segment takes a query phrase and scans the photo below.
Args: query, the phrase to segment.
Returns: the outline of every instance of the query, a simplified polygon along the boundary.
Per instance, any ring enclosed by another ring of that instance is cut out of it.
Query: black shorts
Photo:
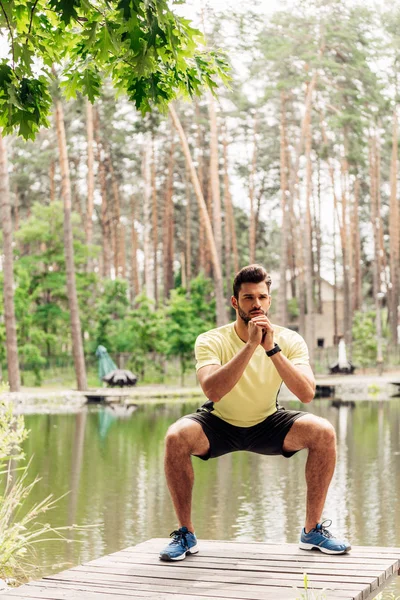
[[[234,451],[248,451],[264,455],[282,455],[288,458],[292,456],[297,452],[287,452],[283,450],[284,439],[294,423],[298,418],[308,414],[306,412],[286,410],[280,407],[277,411],[258,424],[248,427],[242,427],[234,426],[214,415],[208,409],[201,407],[195,413],[187,415],[182,418],[188,418],[198,422],[201,426],[210,443],[208,454],[198,457],[204,460],[215,458]]]

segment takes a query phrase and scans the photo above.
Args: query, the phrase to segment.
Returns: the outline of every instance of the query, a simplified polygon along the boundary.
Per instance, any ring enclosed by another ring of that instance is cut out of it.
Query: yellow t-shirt
[[[218,402],[213,405],[213,414],[233,425],[243,427],[250,427],[262,421],[277,410],[277,397],[281,386],[282,380],[271,359],[267,357],[263,348],[258,345],[243,374],[233,389]],[[233,322],[229,324],[206,332],[198,337],[195,344],[196,370],[208,365],[223,365],[227,363],[244,347],[245,343],[240,339],[235,330]],[[274,331],[274,339],[279,345],[284,355],[295,365],[309,365],[309,357],[306,343],[298,333],[284,327],[273,325]]]

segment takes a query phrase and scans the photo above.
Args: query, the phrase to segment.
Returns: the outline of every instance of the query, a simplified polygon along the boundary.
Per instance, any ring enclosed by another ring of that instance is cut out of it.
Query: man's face
[[[233,295],[231,300],[233,308],[236,310],[238,315],[246,325],[255,316],[263,315],[267,316],[271,303],[271,297],[268,292],[268,288],[266,282],[262,282],[260,283],[243,283],[239,291],[239,296],[237,300]]]

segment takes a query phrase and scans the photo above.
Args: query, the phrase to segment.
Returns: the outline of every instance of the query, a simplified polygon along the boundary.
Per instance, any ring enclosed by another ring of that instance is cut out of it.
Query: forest
[[[181,374],[193,368],[193,345],[198,333],[234,319],[230,303],[232,276],[244,265],[258,261],[278,277],[273,290],[273,322],[296,327],[308,343],[312,364],[317,360],[317,315],[323,313],[322,282],[328,282],[333,295],[333,346],[343,337],[350,357],[361,367],[392,359],[398,364],[399,280],[398,115],[400,60],[400,4],[379,8],[341,0],[302,0],[289,8],[265,14],[255,6],[229,13],[204,10],[194,29],[174,4],[127,2],[98,3],[51,1],[51,11],[40,2],[1,2],[0,25],[7,51],[0,64],[0,182],[2,237],[0,308],[0,360],[3,378],[14,392],[27,381],[40,385],[47,369],[74,366],[77,389],[86,389],[96,347],[101,344],[144,379],[149,368],[158,382],[167,376],[169,361],[179,359]],[[342,302],[342,318],[338,312],[339,294]]]

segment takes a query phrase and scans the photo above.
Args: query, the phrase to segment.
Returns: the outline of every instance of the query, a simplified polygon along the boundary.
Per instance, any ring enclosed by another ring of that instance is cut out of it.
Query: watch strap
[[[281,352],[281,349],[277,343],[275,343],[274,348],[268,351],[266,351],[266,355],[269,357],[270,357],[279,352]]]

